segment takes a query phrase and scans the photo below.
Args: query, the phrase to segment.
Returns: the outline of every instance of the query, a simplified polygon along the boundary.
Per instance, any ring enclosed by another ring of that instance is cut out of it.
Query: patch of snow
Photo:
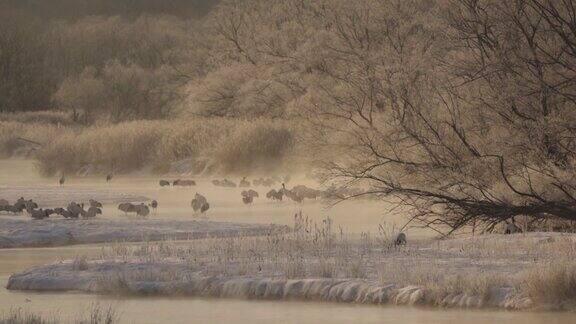
[[[485,296],[476,296],[463,293],[446,295],[438,300],[428,298],[426,289],[419,286],[400,286],[393,284],[382,285],[376,281],[359,279],[331,279],[327,278],[307,279],[289,279],[254,276],[229,277],[225,276],[207,276],[181,263],[139,263],[106,261],[97,263],[90,263],[87,270],[74,270],[71,263],[60,263],[34,268],[11,276],[8,282],[7,289],[14,290],[56,291],[79,291],[93,293],[122,293],[140,295],[189,296],[278,300],[304,300],[372,304],[417,305],[429,305],[445,307],[479,308],[490,307],[513,309],[527,309],[533,306],[532,300],[514,289],[505,287],[496,289]],[[168,270],[179,274],[173,280],[129,280],[130,274],[136,272],[157,273]],[[109,287],[114,287],[112,292]],[[128,274],[125,278],[122,274]]]
[[[251,235],[262,234],[274,228],[282,228],[274,225],[220,222],[197,220],[184,221],[180,220],[154,220],[144,219],[122,220],[112,220],[99,218],[93,219],[47,219],[39,220],[0,218],[0,248],[51,246],[59,246],[77,244],[112,242],[134,242],[167,240],[165,239],[179,240],[238,235]]]

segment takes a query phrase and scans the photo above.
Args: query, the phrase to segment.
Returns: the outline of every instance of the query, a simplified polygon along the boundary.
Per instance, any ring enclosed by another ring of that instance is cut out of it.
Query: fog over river
[[[229,299],[144,297],[113,297],[74,293],[43,293],[8,291],[4,287],[10,275],[34,266],[71,259],[78,255],[98,255],[103,245],[94,244],[64,247],[0,249],[0,312],[7,312],[15,308],[20,308],[44,315],[58,315],[63,318],[72,318],[90,308],[91,304],[112,305],[119,312],[121,323],[218,323],[222,322],[237,323],[353,323],[498,323],[502,322],[527,324],[540,323],[552,324],[576,322],[576,314],[569,313],[445,310],[412,307],[372,306],[348,304],[286,301],[264,301]],[[300,211],[317,221],[329,216],[334,219],[334,223],[349,232],[358,233],[365,231],[376,232],[379,223],[402,225],[403,219],[398,216],[387,218],[386,209],[380,204],[368,201],[350,202],[331,208],[320,202],[305,202],[302,206],[291,202],[275,203],[262,198],[251,206],[243,206],[238,189],[215,188],[205,179],[199,181],[199,185],[190,189],[160,188],[155,177],[136,175],[130,178],[118,176],[108,185],[103,179],[71,178],[62,190],[116,191],[159,200],[160,206],[157,213],[149,217],[155,219],[189,219],[193,217],[188,202],[197,190],[207,196],[213,207],[207,216],[210,220],[231,222],[293,224],[293,214]],[[39,178],[32,163],[24,160],[0,160],[0,192],[17,188],[38,188],[58,190],[56,179]],[[116,219],[126,217],[111,204],[105,204],[103,218]],[[33,189],[26,189],[38,202],[43,200]],[[411,236],[428,236],[425,232],[413,230]],[[27,216],[1,216],[0,217],[27,217]]]

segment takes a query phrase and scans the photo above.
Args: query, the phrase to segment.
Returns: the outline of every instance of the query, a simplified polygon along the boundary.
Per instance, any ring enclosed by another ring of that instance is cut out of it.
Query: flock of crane
[[[264,178],[255,179],[251,182],[246,179],[246,177],[242,178],[238,184],[228,179],[216,179],[211,181],[214,186],[230,188],[247,188],[253,186],[257,186],[270,187],[281,183],[281,188],[277,189],[270,189],[266,194],[266,198],[277,201],[282,201],[285,197],[301,204],[306,199],[314,200],[320,198],[330,196],[327,192],[311,188],[304,185],[297,185],[291,189],[287,189],[285,183],[289,181],[291,177],[287,176],[282,179],[278,177]],[[198,211],[203,212],[202,209],[208,210],[209,204],[204,196],[197,194],[195,198],[192,202],[192,206],[195,212]],[[197,184],[192,180],[182,180],[178,179],[171,182],[168,180],[160,180],[158,184],[162,187],[169,186],[193,186]],[[241,191],[241,199],[244,204],[249,204],[253,203],[254,199],[259,197],[259,193],[253,189]]]
[[[66,208],[59,207],[55,208],[39,208],[38,204],[31,199],[25,199],[21,196],[14,204],[10,204],[6,199],[0,199],[0,211],[16,214],[20,214],[25,211],[34,219],[42,219],[50,217],[52,215],[59,215],[65,218],[76,219],[81,218],[91,218],[95,217],[99,214],[102,214],[102,204],[94,199],[89,199],[89,204],[86,210],[84,203],[70,202]]]
[[[59,215],[68,219],[93,218],[102,213],[103,204],[91,198],[87,206],[83,203],[70,202],[66,208],[39,208],[38,204],[31,199],[20,197],[14,204],[10,204],[6,199],[0,199],[0,212],[6,212],[16,214],[20,214],[26,211],[32,219],[44,219],[54,215]],[[239,187],[246,188],[254,186],[270,187],[280,183],[281,187],[277,189],[271,189],[266,193],[266,198],[276,201],[282,201],[286,197],[301,204],[305,199],[316,199],[329,196],[328,192],[314,189],[301,185],[296,186],[291,189],[287,189],[285,184],[290,178],[281,179],[277,177],[256,179],[251,182],[244,177],[238,185],[229,179],[213,180],[212,184],[216,186],[234,188]],[[158,207],[158,201],[153,200],[146,204],[142,203],[136,204],[126,202],[118,204],[118,209],[126,214],[133,213],[144,218],[150,214],[150,208],[155,211]],[[191,206],[195,214],[204,214],[209,210],[210,205],[206,197],[197,192],[191,202]],[[171,182],[167,180],[159,180],[160,186],[179,186],[188,187],[197,185],[194,180],[184,180],[178,179]],[[252,204],[255,198],[259,198],[259,193],[253,189],[241,190],[241,197],[244,204]],[[394,240],[394,245],[406,245],[406,233],[399,233]],[[65,178],[61,177],[59,181],[60,186],[65,183]],[[108,175],[105,180],[110,183],[112,176]],[[507,234],[512,232],[507,226]]]
[[[240,193],[242,202],[247,205],[253,203],[255,198],[261,197],[258,192],[248,187],[270,187],[281,184],[280,189],[270,189],[266,194],[266,198],[276,201],[282,201],[285,197],[301,204],[306,199],[315,199],[327,196],[326,192],[301,185],[296,186],[291,189],[286,188],[285,182],[290,181],[290,176],[282,177],[259,178],[249,181],[244,176],[238,184],[228,179],[214,180],[210,181],[214,186],[230,188],[248,188]],[[38,204],[31,199],[20,198],[13,204],[4,199],[0,199],[0,211],[19,215],[25,211],[34,219],[44,219],[56,214],[68,219],[93,218],[102,213],[103,204],[91,198],[87,204],[74,202],[70,202],[66,207],[48,208],[39,208]],[[142,203],[136,204],[127,202],[118,204],[118,209],[126,214],[133,213],[138,216],[145,217],[158,208],[158,201],[153,200],[147,204]],[[206,197],[197,192],[190,203],[194,213],[204,214],[209,210],[210,205]],[[159,181],[160,187],[171,186],[191,187],[196,185],[195,180],[187,180],[177,179],[172,181],[164,180]],[[66,178],[62,175],[58,182],[61,187],[65,184]],[[106,182],[110,182],[113,176],[109,173],[106,177]]]

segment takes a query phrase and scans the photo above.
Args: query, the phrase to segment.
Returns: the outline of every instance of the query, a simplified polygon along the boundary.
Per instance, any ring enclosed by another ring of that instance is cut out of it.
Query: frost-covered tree
[[[533,0],[506,2],[487,0],[462,0],[448,2],[416,1],[364,2],[332,9],[331,22],[334,38],[329,47],[327,81],[314,86],[308,97],[308,117],[341,151],[340,160],[328,164],[329,176],[361,184],[364,193],[396,198],[402,205],[411,207],[414,218],[433,228],[454,230],[479,222],[489,231],[497,224],[520,214],[535,219],[552,217],[576,221],[576,181],[574,171],[575,136],[574,95],[575,42],[573,5],[571,1],[543,1]]]

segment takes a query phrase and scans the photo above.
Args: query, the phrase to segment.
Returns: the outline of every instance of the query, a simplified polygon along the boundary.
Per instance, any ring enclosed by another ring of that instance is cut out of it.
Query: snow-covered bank
[[[266,236],[213,238],[181,243],[163,242],[104,248],[97,258],[90,260],[83,257],[31,269],[11,276],[6,288],[14,290],[59,291],[73,290],[103,294],[224,297],[285,300],[290,299],[376,304],[421,305],[444,307],[527,309],[574,309],[576,295],[575,234],[537,233],[509,235],[491,235],[435,241],[412,241],[405,247],[394,247],[379,239],[373,240],[366,236],[356,241],[341,234],[320,236],[327,231],[305,231],[273,232]]]
[[[36,268],[11,276],[6,288],[14,290],[67,291],[72,290],[96,293],[118,293],[140,295],[188,296],[277,300],[302,300],[373,304],[414,305],[432,305],[444,307],[457,307],[480,308],[485,307],[515,309],[519,310],[533,307],[532,299],[510,287],[493,288],[487,295],[476,295],[462,292],[447,294],[438,300],[423,286],[414,285],[382,284],[375,280],[322,278],[300,279],[271,278],[259,276],[239,276],[235,277],[203,275],[201,271],[196,271],[185,265],[177,263],[154,264],[146,263],[101,262],[88,265],[84,270],[75,269],[72,263],[57,264]],[[164,280],[150,280],[151,274],[163,274]],[[138,273],[141,280],[128,280],[129,273]],[[168,273],[172,280],[166,279]]]
[[[120,220],[113,220],[101,218],[72,220],[68,219],[49,219],[39,220],[0,218],[0,248],[32,247],[47,246],[62,246],[66,245],[111,242],[133,242],[167,240],[183,240],[210,237],[232,236],[241,234],[248,235],[264,234],[272,229],[281,229],[280,227],[271,225],[219,222],[196,220],[185,221],[169,220],[134,219]]]

